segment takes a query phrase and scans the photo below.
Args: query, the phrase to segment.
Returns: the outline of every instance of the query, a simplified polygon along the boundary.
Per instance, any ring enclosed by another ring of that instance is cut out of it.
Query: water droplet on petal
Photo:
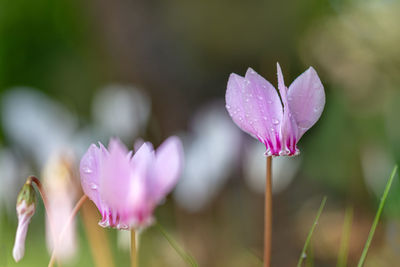
[[[273,102],[270,100],[267,101],[268,104],[272,104]]]
[[[277,125],[281,122],[279,120],[275,119],[273,119],[272,122],[274,125]]]
[[[87,174],[89,174],[93,172],[93,170],[86,166],[84,167],[83,168],[83,172]]]
[[[90,189],[97,190],[97,185],[93,183],[89,186],[92,188]]]
[[[259,101],[260,100],[263,100],[263,97],[262,96],[258,96]]]

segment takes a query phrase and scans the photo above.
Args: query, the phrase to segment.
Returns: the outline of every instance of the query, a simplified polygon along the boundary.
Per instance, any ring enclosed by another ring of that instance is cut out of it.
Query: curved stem
[[[137,267],[137,261],[138,263],[137,256],[136,239],[136,234],[134,229],[131,229],[131,267]]]
[[[265,199],[265,207],[264,230],[264,267],[269,267],[271,259],[271,247],[272,225],[272,156],[268,156],[266,164],[266,176]]]
[[[42,184],[38,178],[34,176],[29,176],[27,180],[27,183],[35,183],[41,196],[45,210],[46,213],[49,220],[48,219],[50,226],[50,230],[53,236],[55,236],[55,229],[53,221],[52,223],[52,218],[48,202],[47,196],[45,192],[44,188]],[[60,265],[58,261],[58,265]]]
[[[46,195],[42,184],[38,178],[34,176],[29,176],[27,180],[27,183],[35,183],[37,187],[43,201],[44,206],[48,217],[51,218],[50,214],[50,210],[48,204],[48,200]],[[51,228],[53,228],[52,226]]]
[[[55,259],[56,261],[56,253],[59,246],[63,237],[69,226],[72,222],[81,207],[82,207],[83,203],[89,198],[85,195],[83,195],[79,200],[72,211],[70,216],[64,226],[58,238],[58,240],[54,247],[48,266],[48,267],[52,267],[54,264]]]

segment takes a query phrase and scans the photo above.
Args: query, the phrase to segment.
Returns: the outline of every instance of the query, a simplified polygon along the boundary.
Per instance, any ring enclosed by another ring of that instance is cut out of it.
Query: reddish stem
[[[266,176],[265,199],[265,207],[264,230],[264,267],[269,267],[271,259],[271,247],[272,225],[272,156],[268,156],[266,163]]]

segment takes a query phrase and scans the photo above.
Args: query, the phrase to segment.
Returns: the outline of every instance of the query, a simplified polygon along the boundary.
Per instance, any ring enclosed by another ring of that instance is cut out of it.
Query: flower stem
[[[84,203],[88,198],[86,195],[83,195],[79,200],[72,211],[60,234],[58,238],[58,240],[54,247],[48,266],[48,267],[52,267],[54,264],[55,259],[56,261],[56,253],[58,248],[61,243],[63,237],[69,226],[72,222],[78,212]]]
[[[42,184],[38,178],[34,176],[29,176],[27,180],[27,183],[31,184],[32,182],[36,184],[37,187],[43,201],[44,206],[48,217],[51,218],[50,214],[50,210],[48,204],[47,196],[46,195]],[[53,228],[52,226],[51,228]]]
[[[55,232],[54,223],[52,220],[52,218],[48,202],[47,196],[45,192],[44,188],[42,184],[38,178],[34,176],[29,176],[27,180],[27,183],[31,184],[32,182],[36,185],[41,196],[47,217],[49,218],[50,230],[53,236],[55,236]],[[62,266],[58,263],[60,262],[57,262],[59,266]]]
[[[136,239],[136,234],[134,229],[131,229],[131,267],[137,267],[137,261],[138,263],[137,256]]]
[[[377,226],[384,206],[390,189],[396,173],[397,171],[398,166],[396,164],[387,183],[380,201],[378,209],[371,228],[364,248],[361,256],[357,266],[361,267],[363,266],[371,243]]]
[[[264,230],[264,267],[269,267],[271,259],[271,247],[272,225],[272,156],[268,156],[266,164],[266,177],[265,200],[265,207]]]

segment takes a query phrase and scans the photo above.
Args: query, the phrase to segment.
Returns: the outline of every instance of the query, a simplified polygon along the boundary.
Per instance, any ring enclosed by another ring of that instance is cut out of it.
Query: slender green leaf
[[[326,196],[325,196],[322,201],[320,206],[313,224],[309,232],[307,237],[303,248],[298,261],[297,267],[301,267],[303,261],[306,257],[306,252],[312,236],[313,232],[315,228],[318,223],[319,218],[322,212],[326,202],[327,198]]]
[[[182,248],[179,245],[167,232],[158,222],[156,225],[158,230],[159,230],[169,243],[186,263],[193,267],[198,267],[198,264],[194,258],[187,252]]]
[[[376,214],[370,231],[359,261],[357,267],[362,267],[363,266],[371,243],[377,226],[382,212],[389,192],[396,173],[397,171],[398,166],[396,164],[387,183],[382,197]]]
[[[314,267],[314,244],[313,240],[310,240],[310,243],[306,253],[307,253],[306,263],[305,261],[305,263],[306,267]]]
[[[339,250],[338,259],[336,267],[346,267],[347,265],[347,261],[349,248],[349,244],[351,231],[353,216],[353,208],[349,206],[346,210],[344,220],[342,236],[341,242]]]

